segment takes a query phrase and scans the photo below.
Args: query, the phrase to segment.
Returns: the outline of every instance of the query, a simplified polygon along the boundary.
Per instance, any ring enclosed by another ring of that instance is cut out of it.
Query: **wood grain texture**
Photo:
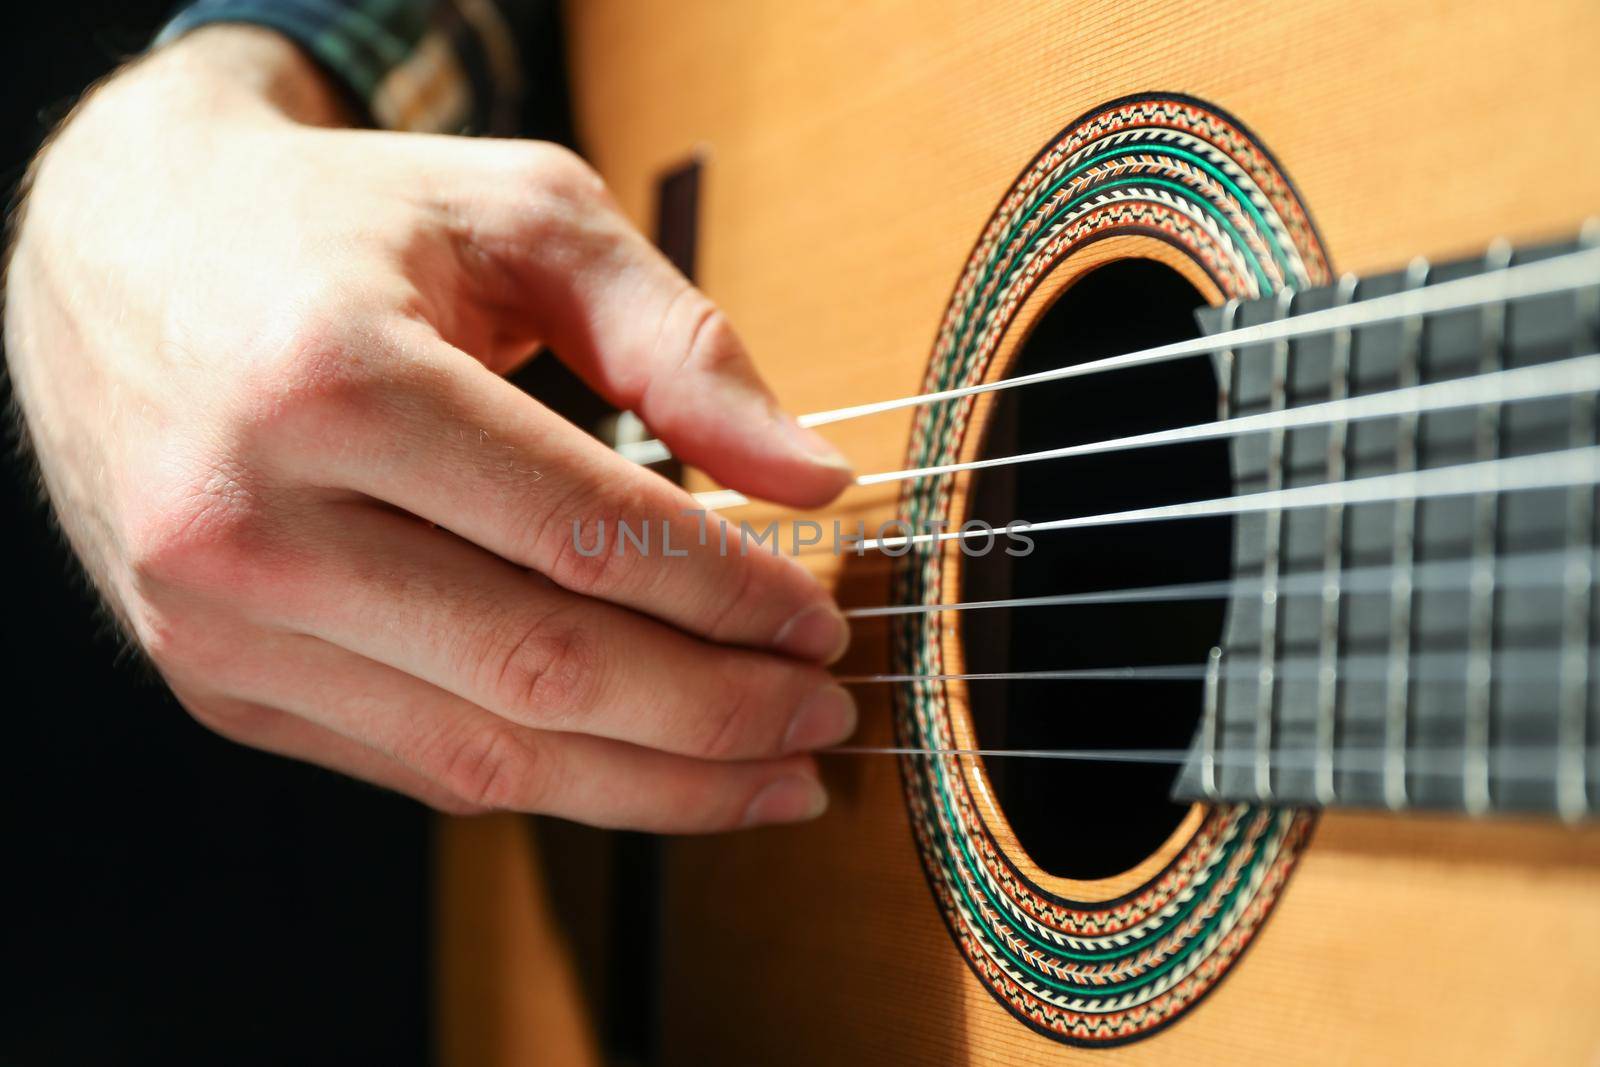
[[[1364,272],[1481,249],[1497,235],[1526,240],[1568,233],[1600,206],[1600,145],[1589,110],[1600,96],[1600,6],[1584,0],[1443,3],[1315,0],[1290,4],[884,2],[798,5],[765,0],[586,0],[569,8],[571,57],[583,144],[632,216],[646,228],[656,176],[696,148],[705,155],[700,283],[729,314],[787,407],[802,412],[917,392],[943,307],[975,237],[1014,175],[1055,132],[1086,109],[1128,93],[1187,92],[1234,112],[1276,155],[1314,214],[1337,269]],[[1600,829],[1434,817],[1327,816],[1257,943],[1204,1005],[1158,1036],[1113,1050],[1071,1050],[1024,1029],[992,1000],[960,960],[924,884],[891,759],[829,760],[833,810],[807,827],[673,843],[668,856],[665,1033],[669,1063],[1593,1063],[1600,1054]],[[826,430],[864,472],[901,467],[909,417],[897,412]],[[818,569],[847,605],[885,602],[888,570],[883,560],[822,557]],[[876,523],[893,515],[893,491],[858,489],[825,514]],[[890,740],[888,692],[863,690],[861,743]],[[864,627],[841,672],[883,670],[885,629]],[[1086,888],[1112,896],[1125,878]]]
[[[436,1059],[446,1067],[472,1067],[489,1064],[549,1064],[564,1067],[595,1067],[602,1062],[588,1007],[581,999],[566,936],[554,924],[530,825],[521,816],[499,815],[479,818],[440,818],[434,837],[439,876],[435,886],[438,1011]]]

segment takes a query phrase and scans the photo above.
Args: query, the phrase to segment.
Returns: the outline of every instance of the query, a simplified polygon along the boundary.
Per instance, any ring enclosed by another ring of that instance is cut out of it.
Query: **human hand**
[[[849,482],[848,469],[823,441],[780,412],[724,318],[627,224],[593,171],[554,145],[339,129],[341,102],[293,47],[266,31],[220,26],[198,31],[120,74],[88,99],[39,159],[7,276],[6,347],[31,438],[62,527],[113,609],[194,717],[226,736],[392,787],[454,812],[509,808],[660,831],[701,831],[810,818],[826,803],[807,751],[843,739],[854,729],[854,705],[821,667],[842,652],[848,629],[822,588],[791,560],[699,546],[688,493],[615,455],[499,377],[545,343],[610,401],[636,411],[677,454],[734,489],[795,505],[820,505]],[[687,558],[574,552],[572,524],[672,521]]]

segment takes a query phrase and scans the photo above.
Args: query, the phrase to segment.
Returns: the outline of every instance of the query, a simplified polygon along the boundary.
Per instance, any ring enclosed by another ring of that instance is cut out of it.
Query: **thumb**
[[[726,317],[625,219],[597,174],[573,154],[551,145],[480,141],[512,158],[460,170],[449,217],[470,219],[467,236],[494,269],[476,273],[477,283],[488,287],[486,306],[515,315],[609,403],[634,412],[683,460],[740,492],[796,506],[818,506],[833,498],[852,481],[849,463],[822,436],[801,426],[779,406]],[[508,165],[517,176],[506,181]]]

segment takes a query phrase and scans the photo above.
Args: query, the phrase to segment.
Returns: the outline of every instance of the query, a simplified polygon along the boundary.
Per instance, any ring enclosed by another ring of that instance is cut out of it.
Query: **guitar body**
[[[1578,0],[1447,4],[1317,0],[1283,5],[887,3],[846,5],[592,0],[568,8],[578,125],[586,150],[633,219],[653,226],[659,178],[696,153],[702,161],[697,281],[729,314],[789,411],[808,412],[926,391],[934,342],[978,240],[1020,173],[1074,124],[1127,100],[1177,100],[1240,126],[1287,180],[1281,199],[1306,209],[1297,260],[1312,282],[1402,268],[1415,257],[1478,255],[1497,237],[1527,243],[1573,235],[1600,206],[1600,143],[1591,109],[1600,96],[1600,7]],[[974,968],[908,811],[906,768],[893,756],[824,757],[834,803],[824,819],[800,828],[666,842],[662,869],[661,1049],[665,1063],[1592,1063],[1600,1053],[1600,826],[1535,817],[1325,811],[1282,829],[1267,898],[1222,963],[1156,1017],[1120,1017],[1118,1032],[1077,1029],[1072,1014],[1029,1014],[1029,996]],[[1098,916],[1159,885],[1212,815],[1196,804],[1167,839],[1120,873],[1078,879],[1049,873],[1033,862],[977,770],[963,789],[1008,868],[1042,894]],[[1129,258],[1166,263],[1212,304],[1237,293],[1149,225],[1119,227],[1059,258],[1018,303],[981,376],[1002,378],[1035,320],[1090,271]],[[917,413],[905,409],[825,429],[862,472],[903,469]],[[847,608],[891,602],[894,560],[825,553],[808,557]],[[901,512],[899,485],[855,489],[821,516],[874,527]],[[896,744],[892,686],[861,688],[862,746]],[[861,626],[841,674],[889,671],[892,628]],[[1065,790],[1058,818],[1086,836],[1119,796]],[[946,635],[944,670],[959,670],[960,640]],[[976,454],[977,432],[952,445],[959,457]],[[763,521],[781,514],[756,504],[738,516]]]

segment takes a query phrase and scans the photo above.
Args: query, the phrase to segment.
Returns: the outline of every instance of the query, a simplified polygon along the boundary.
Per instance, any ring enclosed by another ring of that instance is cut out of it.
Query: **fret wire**
[[[1568,528],[1570,556],[1566,571],[1561,670],[1561,692],[1559,697],[1557,807],[1564,818],[1575,819],[1588,811],[1588,770],[1584,752],[1588,732],[1590,619],[1594,585],[1593,551],[1595,544],[1594,530],[1595,490],[1573,487],[1568,494]],[[1579,436],[1579,426],[1586,427],[1588,440],[1594,440],[1595,398],[1585,397],[1574,400],[1574,437]]]
[[[1271,757],[1275,731],[1274,715],[1278,691],[1274,671],[1278,650],[1279,607],[1277,594],[1284,513],[1275,508],[1264,515],[1261,610],[1260,664],[1255,715],[1254,743],[1256,754],[1254,778],[1257,795],[1269,802],[1272,794]],[[1287,385],[1290,341],[1280,338],[1271,348],[1269,404],[1273,412],[1287,409]],[[1285,432],[1280,426],[1269,433],[1266,482],[1269,492],[1284,488]],[[1280,320],[1290,317],[1295,293],[1292,289],[1279,290],[1274,303],[1274,316]]]
[[[1222,649],[1214,646],[1208,654],[1204,682],[1204,695],[1202,725],[1201,784],[1203,793],[1213,801],[1219,797],[1216,776],[1216,754],[1220,727],[1219,723]]]
[[[1217,421],[1225,421],[1233,416],[1232,400],[1235,388],[1235,350],[1231,347],[1222,347],[1216,351],[1216,375],[1219,389],[1217,411]],[[1232,333],[1236,329],[1237,314],[1240,304],[1239,299],[1230,299],[1222,306],[1219,332],[1224,335]]]
[[[1221,730],[1220,718],[1223,681],[1221,666],[1223,654],[1221,647],[1213,647],[1207,657],[1203,701],[1201,782],[1203,794],[1214,799],[1220,796],[1217,780],[1215,755]],[[1217,421],[1222,422],[1234,417],[1233,398],[1236,394],[1237,358],[1234,348],[1226,347],[1216,351],[1216,374],[1218,385]],[[1240,302],[1237,298],[1227,300],[1223,306],[1220,321],[1220,332],[1229,333],[1235,329]]]
[[[1586,746],[1589,739],[1590,689],[1589,645],[1595,578],[1592,556],[1595,545],[1596,489],[1573,487],[1568,491],[1568,560],[1566,570],[1560,694],[1558,699],[1557,810],[1563,819],[1575,821],[1590,810]],[[1594,393],[1575,395],[1572,401],[1571,440],[1581,445],[1595,444],[1597,408]],[[1593,286],[1576,291],[1579,328],[1587,329],[1589,341],[1600,340],[1600,287]],[[1590,219],[1581,230],[1580,244],[1590,250],[1600,245],[1600,220]]]
[[[1405,776],[1410,704],[1409,664],[1413,611],[1412,568],[1414,564],[1416,499],[1408,497],[1394,500],[1393,584],[1391,590],[1389,669],[1385,698],[1385,754],[1383,786],[1384,803],[1394,811],[1409,803]],[[1420,352],[1425,319],[1414,317],[1402,320],[1398,362],[1398,384],[1403,388],[1420,385]],[[1418,418],[1413,414],[1398,419],[1395,464],[1397,473],[1418,470],[1417,440]],[[1424,287],[1430,267],[1426,259],[1418,256],[1407,269],[1404,284],[1407,291]]]
[[[1473,500],[1473,578],[1469,587],[1468,622],[1469,667],[1464,722],[1463,808],[1470,814],[1486,813],[1491,803],[1490,761],[1493,715],[1493,662],[1494,622],[1497,598],[1496,551],[1498,536],[1500,498],[1498,493],[1479,493]],[[1479,373],[1490,373],[1504,368],[1506,304],[1486,303],[1481,314],[1482,338]],[[1501,404],[1490,401],[1479,407],[1476,431],[1476,457],[1481,461],[1501,458]],[[1502,269],[1511,263],[1511,245],[1502,239],[1492,243],[1485,257],[1486,270]]]
[[[1340,690],[1337,671],[1341,622],[1345,511],[1343,503],[1335,503],[1326,510],[1324,537],[1324,577],[1319,648],[1320,665],[1315,728],[1314,794],[1320,804],[1331,804],[1337,800],[1333,753],[1338,740],[1338,699]],[[1349,379],[1354,331],[1347,329],[1334,332],[1331,341],[1329,402],[1341,402],[1349,396]],[[1330,484],[1345,480],[1348,421],[1340,420],[1330,423],[1326,479]],[[1341,276],[1334,297],[1336,306],[1353,302],[1359,281],[1352,274]]]

